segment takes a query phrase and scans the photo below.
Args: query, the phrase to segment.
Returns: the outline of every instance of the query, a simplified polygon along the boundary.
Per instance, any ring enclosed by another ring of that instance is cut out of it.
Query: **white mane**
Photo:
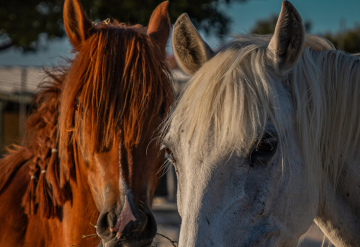
[[[198,152],[205,143],[211,132],[214,139],[214,149],[226,151],[234,150],[245,140],[248,144],[248,151],[257,140],[264,127],[265,120],[271,119],[278,133],[280,140],[284,140],[287,123],[285,114],[280,111],[283,103],[278,101],[278,89],[269,70],[266,55],[266,48],[271,36],[250,36],[239,37],[225,46],[192,77],[173,112],[165,124],[165,129],[171,124],[174,130],[186,129],[185,137],[191,144],[192,151]],[[298,134],[306,163],[314,169],[307,169],[312,172],[315,177],[318,173],[314,167],[320,167],[322,163],[336,181],[342,161],[339,157],[352,154],[360,136],[359,122],[360,118],[360,71],[358,58],[336,50],[330,42],[320,37],[307,35],[303,54],[297,65],[288,75],[290,86],[288,98],[295,109]]]

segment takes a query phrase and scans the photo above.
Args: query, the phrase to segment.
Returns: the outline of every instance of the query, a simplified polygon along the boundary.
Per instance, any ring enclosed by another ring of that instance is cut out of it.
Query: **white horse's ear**
[[[173,28],[172,40],[173,52],[177,63],[182,70],[189,75],[193,75],[205,62],[209,60],[214,56],[214,52],[209,46],[202,38],[190,20],[187,14],[183,13],[177,20]]]
[[[304,28],[302,23],[302,19],[297,11],[293,5],[288,1],[284,0],[282,4],[282,8],[275,28],[275,32],[268,46],[268,55],[269,59],[273,61],[275,68],[281,75],[286,73],[295,66],[302,54],[304,46],[305,34]]]

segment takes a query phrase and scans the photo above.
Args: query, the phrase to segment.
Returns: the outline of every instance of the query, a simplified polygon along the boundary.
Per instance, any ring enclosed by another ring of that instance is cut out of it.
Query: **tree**
[[[355,27],[344,32],[336,34],[326,33],[324,37],[334,44],[334,45],[337,49],[345,51],[349,53],[356,53],[360,52],[360,25],[356,25]]]
[[[11,46],[21,47],[25,51],[36,50],[38,37],[42,33],[46,33],[50,39],[57,37],[63,37],[65,34],[63,27],[62,12],[64,0],[11,0],[9,1],[3,1],[0,7],[0,50],[5,49]],[[80,0],[81,3],[89,18],[93,20],[104,20],[110,17],[126,23],[147,25],[152,12],[158,4],[162,2],[161,0]],[[221,3],[229,4],[231,0],[180,0],[169,2],[169,13],[171,21],[174,22],[178,16],[185,12],[189,14],[194,24],[198,29],[203,30],[207,33],[213,33],[221,37],[229,32],[230,18],[218,10],[217,6]],[[248,0],[234,0],[232,1],[244,2]]]
[[[360,25],[356,25],[356,26],[352,28],[345,31],[334,33],[329,32],[322,35],[324,37],[334,44],[337,49],[345,51],[349,53],[360,53]],[[252,29],[250,33],[257,34],[272,34],[275,28],[277,20],[277,16],[272,16],[263,20],[259,20]],[[304,25],[306,32],[310,32],[312,25],[311,21],[307,20],[304,23]]]
[[[278,16],[273,15],[269,17],[269,18],[257,21],[257,22],[253,28],[252,27],[251,33],[255,34],[259,34],[263,35],[268,34],[273,34],[275,29],[276,24],[278,19]],[[311,21],[307,20],[304,23],[304,27],[306,32],[310,32],[311,30],[312,25]]]

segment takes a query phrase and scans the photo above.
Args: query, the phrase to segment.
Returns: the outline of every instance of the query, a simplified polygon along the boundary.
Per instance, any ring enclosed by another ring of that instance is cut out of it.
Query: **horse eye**
[[[77,111],[79,107],[79,97],[76,97],[75,102],[75,110]]]
[[[163,103],[162,104],[160,107],[159,112],[159,116],[160,118],[164,118],[165,114],[165,109],[166,105],[167,104]]]
[[[277,140],[275,137],[271,137],[269,138],[265,138],[260,141],[257,146],[255,150],[255,152],[259,152],[260,151],[265,152],[269,152],[273,151],[276,146]]]
[[[168,159],[171,163],[175,163],[176,161],[174,157],[173,153],[169,148],[164,145],[162,145],[161,150],[164,150],[165,151],[165,155],[166,159]]]
[[[166,154],[171,155],[173,154],[171,150],[166,147],[165,146],[164,150]]]
[[[276,136],[268,134],[265,134],[262,138],[257,144],[257,145],[254,149],[250,155],[251,164],[249,165],[252,167],[256,164],[260,164],[264,165],[272,158],[275,153],[277,145],[278,140]]]

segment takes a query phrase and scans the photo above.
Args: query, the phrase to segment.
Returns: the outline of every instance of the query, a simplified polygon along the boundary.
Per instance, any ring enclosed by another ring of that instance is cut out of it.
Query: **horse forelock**
[[[60,121],[61,128],[60,135],[60,153],[66,158],[65,148],[74,137],[84,131],[85,126],[91,130],[89,142],[95,151],[100,151],[108,148],[118,130],[116,126],[120,123],[124,132],[124,146],[129,147],[139,144],[142,133],[146,128],[145,120],[150,116],[154,116],[159,111],[161,104],[166,103],[166,110],[171,103],[173,95],[169,75],[169,71],[164,58],[157,44],[152,43],[141,27],[131,27],[127,28],[115,26],[110,26],[106,28],[99,28],[97,33],[88,39],[81,48],[78,55],[68,73],[67,78],[68,82],[65,84],[61,106]],[[76,107],[78,112],[77,116],[69,113],[75,113]],[[99,121],[99,119],[106,119],[106,121]],[[80,124],[83,119],[82,127]]]
[[[36,97],[35,109],[26,122],[26,142],[1,161],[0,168],[6,172],[1,173],[0,193],[4,189],[18,169],[25,164],[29,164],[31,178],[30,183],[23,199],[23,205],[27,214],[34,214],[39,211],[44,217],[51,218],[57,216],[60,212],[61,207],[71,196],[69,185],[70,179],[74,179],[75,167],[79,158],[77,136],[84,134],[84,126],[90,126],[91,133],[86,142],[93,151],[101,151],[109,147],[120,128],[124,133],[124,146],[129,147],[138,145],[142,135],[147,131],[147,121],[157,114],[164,103],[166,111],[172,102],[174,97],[170,80],[170,73],[162,53],[157,45],[152,43],[146,34],[146,29],[138,25],[130,27],[115,22],[97,27],[96,31],[82,46],[69,68],[59,73],[58,70],[48,73],[51,80]]]
[[[213,149],[224,153],[231,153],[245,142],[254,142],[259,136],[269,115],[277,113],[272,110],[280,107],[275,96],[277,91],[275,85],[266,80],[270,76],[267,72],[266,63],[266,53],[267,37],[239,37],[225,46],[194,75],[189,82],[176,107],[164,124],[163,135],[170,129],[180,134],[180,129],[188,129],[185,133],[185,139],[191,143],[191,152],[198,153],[210,141]],[[212,140],[208,140],[210,132]],[[241,150],[245,153],[249,150]]]
[[[279,90],[271,78],[272,76],[267,68],[266,47],[272,36],[248,36],[239,37],[225,46],[192,77],[175,108],[164,125],[163,133],[164,137],[169,130],[179,134],[181,129],[187,129],[184,135],[186,143],[191,143],[191,152],[200,153],[207,141],[210,133],[213,149],[224,153],[230,153],[244,141],[251,144],[257,141],[265,127],[266,121],[270,119],[279,135],[281,147],[286,145],[285,130],[289,122],[286,116],[288,113],[277,109],[283,109],[283,102],[279,101]],[[343,52],[334,50],[334,46],[327,40],[317,36],[306,35],[305,48],[299,63],[289,72],[287,79],[289,86],[287,97],[294,110],[294,122],[297,126],[300,142],[311,183],[325,180],[320,179],[321,174],[330,175],[335,182],[343,164],[339,157],[353,154],[355,149],[351,145],[360,141],[360,128],[358,124],[360,113],[354,105],[360,105],[359,59]],[[323,164],[326,172],[322,173],[320,164]],[[250,150],[241,150],[245,152]]]

